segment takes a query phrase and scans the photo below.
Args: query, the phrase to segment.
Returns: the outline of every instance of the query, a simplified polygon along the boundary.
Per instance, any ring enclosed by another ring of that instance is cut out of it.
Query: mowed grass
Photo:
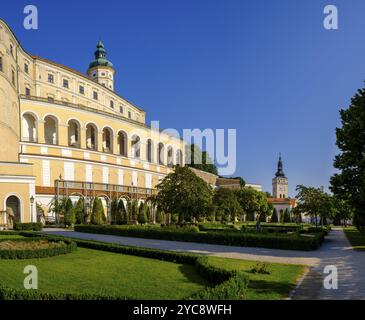
[[[9,239],[9,240],[13,239],[17,239],[24,238],[23,236],[19,235],[1,235],[0,233],[0,240],[5,240]]]
[[[23,272],[25,266],[30,265],[36,266],[38,270],[39,290],[45,292],[54,293],[58,292],[75,293],[79,294],[84,293],[92,294],[125,296],[137,299],[183,299],[211,285],[199,276],[193,266],[180,264],[152,259],[88,249],[78,248],[75,252],[65,255],[42,259],[18,260],[0,260],[0,283],[5,286],[22,289],[25,276]]]
[[[305,272],[306,268],[305,266],[297,265],[289,265],[273,263],[267,263],[270,274],[254,274],[249,271],[258,263],[254,261],[241,260],[215,257],[209,257],[209,262],[213,265],[231,270],[238,270],[243,272],[248,276],[250,280],[246,297],[247,300],[279,300],[287,298],[292,290],[294,289],[300,276]]]
[[[344,231],[354,250],[359,251],[365,251],[365,235],[363,235],[354,227],[347,227],[349,228],[344,228]]]

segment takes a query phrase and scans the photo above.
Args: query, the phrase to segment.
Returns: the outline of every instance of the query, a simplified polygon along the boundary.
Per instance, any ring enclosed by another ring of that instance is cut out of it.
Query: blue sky
[[[295,185],[328,186],[329,178],[333,172],[332,163],[337,151],[335,145],[335,129],[339,124],[338,109],[348,106],[350,99],[365,79],[365,2],[361,0],[322,1],[318,0],[177,0],[31,1],[39,10],[39,31],[28,31],[23,28],[23,8],[29,1],[3,2],[0,15],[11,27],[27,51],[84,72],[92,59],[97,41],[101,37],[117,71],[116,91],[147,111],[148,121],[159,120],[163,128],[237,129],[237,170],[235,175],[243,176],[246,181],[260,183],[270,192],[279,151],[283,154],[285,172],[289,178],[291,196],[295,196]],[[323,8],[328,4],[337,5],[339,12],[339,31],[328,31],[323,28]]]

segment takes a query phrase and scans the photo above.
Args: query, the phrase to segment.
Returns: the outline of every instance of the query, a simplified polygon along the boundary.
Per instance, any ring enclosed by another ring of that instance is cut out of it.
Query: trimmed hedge
[[[107,296],[91,294],[78,294],[56,293],[47,293],[34,290],[16,289],[7,287],[0,285],[0,300],[134,300],[130,297],[112,296]]]
[[[242,273],[232,270],[228,270],[210,265],[207,257],[203,256],[153,249],[126,246],[115,244],[84,240],[72,238],[72,242],[76,242],[78,247],[137,256],[184,264],[194,265],[197,271],[201,277],[218,286],[207,288],[185,299],[219,300],[238,299],[243,299],[245,295],[249,281],[248,277]],[[104,299],[104,297],[98,296],[80,296],[61,293],[62,294],[44,294],[35,292],[31,294],[29,299],[42,300],[95,300]],[[25,299],[29,298],[23,290],[16,290],[5,288],[0,286],[0,301],[3,293],[6,297]],[[49,235],[41,235],[42,238],[65,241],[65,237]],[[23,235],[29,237],[38,237],[39,235],[32,233],[24,233]],[[119,298],[119,300],[128,300],[134,298],[125,297]],[[107,297],[106,299],[114,299],[114,297]]]
[[[16,223],[18,222],[14,223],[14,230],[19,231],[42,231],[43,227],[43,224],[39,222],[40,223]]]
[[[16,250],[18,249],[12,250],[8,249],[4,250],[0,249],[0,259],[34,259],[50,257],[58,255],[66,254],[76,250],[77,246],[75,242],[65,239],[63,239],[64,245],[56,247],[50,248],[39,249],[25,250]],[[10,241],[15,242],[35,242],[40,240],[44,240],[41,236],[36,238],[4,239],[0,239],[0,242]],[[58,242],[58,240],[46,239],[50,242]]]
[[[233,246],[270,248],[274,249],[297,250],[309,251],[318,249],[322,243],[325,235],[323,232],[315,234],[314,237],[306,237],[294,234],[292,235],[272,234],[258,233],[232,232],[201,232],[197,233],[187,232],[166,231],[162,229],[155,229],[134,228],[115,226],[76,225],[75,231],[87,233],[102,234],[152,239],[179,241],[215,244]]]

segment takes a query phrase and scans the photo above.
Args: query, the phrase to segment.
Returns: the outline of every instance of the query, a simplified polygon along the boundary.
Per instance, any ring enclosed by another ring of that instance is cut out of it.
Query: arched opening
[[[131,142],[132,144],[132,153],[133,157],[139,159],[140,157],[140,137],[136,135],[134,135]]]
[[[68,123],[68,142],[69,146],[79,148],[80,146],[80,125],[78,121],[74,120],[70,120]]]
[[[182,152],[179,148],[176,152],[176,164],[180,166],[182,166],[183,162],[183,157]]]
[[[112,153],[113,151],[113,137],[112,130],[109,128],[104,128],[103,131],[103,152],[108,153]]]
[[[157,153],[158,159],[158,164],[163,165],[164,165],[164,145],[163,143],[159,143],[158,146],[158,155]]]
[[[174,164],[173,159],[173,149],[170,145],[167,150],[167,166],[171,168],[171,166],[172,168]]]
[[[7,198],[6,203],[6,208],[8,219],[9,219],[8,224],[9,224],[11,228],[15,222],[21,222],[21,211],[20,200],[18,197],[14,196],[11,196]]]
[[[22,140],[26,142],[37,142],[37,136],[38,138],[37,129],[37,121],[35,117],[31,114],[28,113],[23,115],[23,135]]]
[[[44,131],[45,143],[47,144],[54,145],[58,144],[58,137],[57,133],[58,123],[57,119],[51,116],[47,116],[44,121]]]
[[[146,149],[147,161],[149,162],[153,162],[153,143],[151,139],[148,139],[147,142]]]
[[[128,153],[128,148],[127,146],[128,140],[126,132],[122,131],[121,130],[118,134],[119,153],[122,156],[127,157]]]
[[[87,149],[92,150],[97,150],[98,146],[97,145],[97,128],[93,123],[92,125],[91,123],[86,126],[86,145]]]

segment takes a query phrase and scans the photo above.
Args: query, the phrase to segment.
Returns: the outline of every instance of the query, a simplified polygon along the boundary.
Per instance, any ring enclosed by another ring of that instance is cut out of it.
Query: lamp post
[[[34,200],[35,200],[33,195],[32,197],[31,195],[30,199],[31,209],[31,223],[33,223],[33,210]]]

